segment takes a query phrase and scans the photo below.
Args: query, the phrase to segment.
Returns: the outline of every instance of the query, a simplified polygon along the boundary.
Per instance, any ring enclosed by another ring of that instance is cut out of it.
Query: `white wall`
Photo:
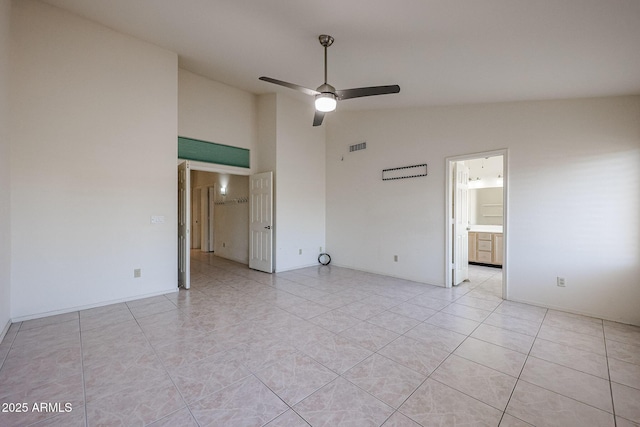
[[[312,102],[306,103],[276,94],[277,115],[276,124],[276,175],[275,182],[276,236],[276,271],[283,271],[318,264],[317,259],[320,252],[320,247],[325,248],[325,220],[326,216],[325,199],[326,188],[325,169],[325,126],[317,127],[312,126],[314,111]]]
[[[510,299],[631,323],[640,324],[640,311],[636,308],[640,297],[640,230],[638,213],[640,205],[640,97],[617,97],[613,98],[514,103],[362,112],[339,111],[330,118],[327,134],[327,244],[335,264],[402,277],[440,285],[444,285],[445,187],[445,157],[504,148],[509,150],[507,169],[509,174],[508,277]],[[381,169],[428,162],[428,177],[383,182],[380,177]],[[367,141],[367,150],[348,154],[347,145]],[[556,287],[556,276],[566,277],[567,288]],[[399,254],[399,262],[393,263],[393,254]]]
[[[250,149],[250,163],[253,171],[257,156],[256,149],[258,140],[257,125],[257,101],[256,96],[250,93],[200,76],[179,68],[178,73],[179,92],[178,97],[178,132],[180,136],[198,139],[231,146]]]
[[[177,55],[38,2],[18,1],[13,6],[12,109],[13,118],[11,159],[12,271],[12,318],[19,319],[175,290],[177,262],[177,190],[176,167],[177,109]],[[164,215],[166,222],[160,225],[150,225],[150,215]],[[141,267],[142,277],[134,280],[132,271]]]
[[[10,320],[10,273],[11,269],[10,208],[10,169],[9,114],[9,84],[10,28],[11,0],[0,0],[0,340],[2,340],[4,331]]]

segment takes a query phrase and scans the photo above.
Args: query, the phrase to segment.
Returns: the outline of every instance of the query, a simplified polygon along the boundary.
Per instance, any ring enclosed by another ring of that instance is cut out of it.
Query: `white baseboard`
[[[13,322],[9,319],[6,324],[2,330],[0,334],[0,342],[2,342],[2,341],[6,335],[12,323]]]
[[[12,319],[13,323],[36,319],[56,315],[89,309],[92,308],[100,307],[123,302],[127,302],[151,297],[161,295],[170,294],[178,291],[178,287],[171,290],[167,290],[131,297],[112,300],[91,304],[73,307],[41,313],[37,313],[29,315],[21,316]]]

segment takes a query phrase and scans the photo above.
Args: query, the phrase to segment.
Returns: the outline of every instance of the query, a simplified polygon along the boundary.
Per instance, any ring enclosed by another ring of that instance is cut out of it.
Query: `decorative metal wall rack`
[[[417,165],[386,169],[382,170],[382,181],[393,180],[418,177],[427,176],[427,164],[421,164]]]
[[[240,197],[238,198],[229,199],[223,200],[219,199],[214,202],[215,205],[234,205],[239,204],[248,203],[249,200],[248,197]]]

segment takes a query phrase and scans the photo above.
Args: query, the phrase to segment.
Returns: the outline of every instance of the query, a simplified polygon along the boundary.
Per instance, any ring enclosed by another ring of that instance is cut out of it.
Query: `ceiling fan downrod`
[[[327,48],[333,44],[334,40],[333,36],[327,35],[321,35],[320,34],[319,39],[320,44],[324,47],[324,84],[327,84],[328,80],[327,74]]]

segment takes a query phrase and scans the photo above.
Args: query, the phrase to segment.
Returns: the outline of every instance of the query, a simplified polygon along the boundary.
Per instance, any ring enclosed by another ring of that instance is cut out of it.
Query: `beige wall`
[[[176,167],[177,109],[177,55],[131,37],[116,32],[43,3],[26,0],[12,3],[12,104],[11,149],[12,317],[16,320],[177,290],[177,190]],[[166,223],[153,225],[149,220],[152,215],[164,216]],[[142,269],[142,277],[134,279],[133,270]]]
[[[11,300],[10,286],[11,272],[11,232],[10,209],[10,152],[9,129],[10,122],[9,117],[9,90],[10,36],[9,32],[10,26],[10,16],[11,0],[0,0],[0,340],[2,339],[5,328],[9,324]]]
[[[640,289],[637,285],[640,274],[640,127],[640,96],[604,98],[353,112],[341,111],[329,118],[327,136],[327,244],[335,264],[441,285],[445,282],[445,158],[506,148],[508,152],[508,190],[507,257],[509,297],[516,300],[640,325]],[[428,177],[383,182],[380,178],[381,169],[428,163]],[[348,145],[367,141],[367,150],[348,154]],[[567,288],[556,287],[556,276],[566,277]],[[393,262],[393,254],[399,255],[399,262]]]
[[[256,96],[250,93],[200,76],[179,68],[178,93],[178,136],[193,138],[215,143],[249,149],[251,169],[254,170],[257,159],[257,101]],[[225,168],[232,171],[234,168]]]

